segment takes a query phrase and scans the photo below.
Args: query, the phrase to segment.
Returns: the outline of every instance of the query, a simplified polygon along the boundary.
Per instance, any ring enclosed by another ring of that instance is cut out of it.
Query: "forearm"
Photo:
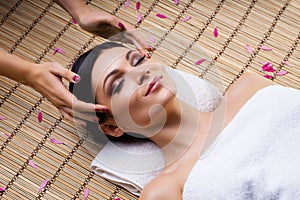
[[[58,4],[64,9],[74,18],[77,20],[79,19],[80,14],[84,12],[86,10],[90,8],[85,4],[83,0],[55,0],[57,4]]]
[[[26,84],[26,81],[31,73],[32,69],[33,69],[35,64],[28,61],[22,59],[16,56],[5,52],[1,50],[0,51],[0,75],[5,76],[7,77],[23,84]]]

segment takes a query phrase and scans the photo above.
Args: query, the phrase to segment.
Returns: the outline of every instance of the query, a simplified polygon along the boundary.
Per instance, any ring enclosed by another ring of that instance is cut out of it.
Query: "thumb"
[[[59,63],[55,63],[54,61],[50,67],[50,72],[54,75],[59,76],[57,77],[61,77],[69,81],[70,82],[74,83],[78,83],[80,80],[80,76],[77,74],[65,68],[61,65]]]

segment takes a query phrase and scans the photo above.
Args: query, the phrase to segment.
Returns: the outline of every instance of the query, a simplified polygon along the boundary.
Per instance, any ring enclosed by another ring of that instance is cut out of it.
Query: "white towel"
[[[275,199],[287,200],[296,199],[300,199],[300,91],[295,89],[287,88],[280,86],[271,86],[257,92],[243,107],[226,128],[222,132],[217,139],[195,165],[190,174],[185,185],[183,197],[188,200],[196,200],[200,199],[217,200],[221,199],[226,200],[260,199],[264,200]]]
[[[139,195],[143,187],[154,178],[161,170],[164,166],[164,157],[162,152],[157,145],[150,141],[145,142],[138,139],[133,139],[132,141],[122,142],[108,142],[98,154],[91,164],[91,167],[94,172],[104,178],[128,190],[137,195]],[[166,67],[167,73],[173,78],[175,83],[176,83],[177,97],[186,103],[198,110],[206,112],[214,110],[220,103],[222,99],[222,95],[217,89],[207,82],[195,76],[185,72]]]

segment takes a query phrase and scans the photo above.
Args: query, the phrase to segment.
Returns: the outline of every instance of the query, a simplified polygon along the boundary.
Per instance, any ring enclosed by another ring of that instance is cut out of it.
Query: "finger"
[[[72,122],[81,126],[87,126],[87,124],[84,120],[76,119],[71,115],[64,109],[59,109],[60,112],[63,116],[65,120]]]
[[[80,76],[73,72],[65,68],[58,63],[54,62],[54,64],[53,62],[50,68],[50,72],[55,75],[60,77],[64,78],[70,82],[76,83],[80,81]]]
[[[97,111],[102,112],[100,111],[107,112],[108,110],[108,108],[104,105],[97,104],[97,105],[90,103],[85,102],[78,100],[73,100],[73,108],[75,111],[84,112],[96,112],[94,111],[99,112]]]

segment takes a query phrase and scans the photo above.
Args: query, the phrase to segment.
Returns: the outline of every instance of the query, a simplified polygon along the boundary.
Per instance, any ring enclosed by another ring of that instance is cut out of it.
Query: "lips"
[[[155,91],[161,87],[161,81],[162,77],[161,76],[158,76],[154,77],[152,81],[149,83],[145,96],[147,96],[151,94]]]

